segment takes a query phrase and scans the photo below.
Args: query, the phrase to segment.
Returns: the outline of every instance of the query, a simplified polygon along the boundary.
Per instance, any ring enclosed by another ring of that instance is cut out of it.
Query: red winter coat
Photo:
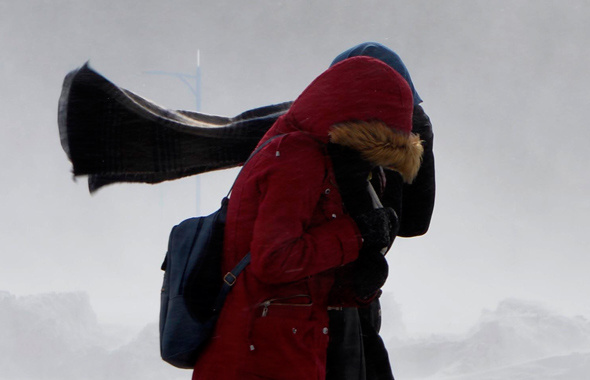
[[[385,135],[367,138],[373,152],[379,143],[393,144],[392,139],[410,140],[412,109],[411,91],[403,78],[382,62],[366,57],[355,57],[337,64],[318,77],[298,98],[288,112],[277,121],[262,140],[280,134],[256,154],[242,170],[234,186],[230,199],[225,232],[223,269],[228,272],[247,252],[251,252],[251,263],[239,277],[227,299],[217,324],[213,337],[199,359],[193,374],[194,380],[273,379],[296,380],[323,380],[325,376],[326,350],[329,338],[327,306],[349,305],[355,301],[346,295],[331,293],[336,270],[357,258],[362,241],[355,223],[344,211],[326,148],[328,142],[335,139],[334,126],[349,121],[355,122],[341,125],[343,133],[337,139],[345,145],[359,143],[354,131],[368,125],[379,125],[386,128]],[[412,139],[410,150],[420,146]],[[403,133],[394,133],[390,125]],[[389,165],[395,166],[390,156]]]

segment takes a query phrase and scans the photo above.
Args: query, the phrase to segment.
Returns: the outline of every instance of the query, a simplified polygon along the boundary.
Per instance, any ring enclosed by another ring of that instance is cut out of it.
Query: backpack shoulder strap
[[[240,274],[251,261],[251,255],[249,251],[233,269],[224,276],[222,287],[219,294],[216,299],[214,307],[214,312],[219,311],[223,305],[227,295],[235,283],[239,274]],[[274,139],[285,134],[280,134],[271,137],[260,145],[248,158],[244,163],[242,167],[244,167],[253,156]],[[229,191],[225,199],[227,199],[230,195],[237,178],[236,178]]]
[[[219,294],[216,299],[213,311],[216,312],[220,310],[224,303],[226,297],[229,292],[235,283],[239,274],[244,270],[246,266],[250,263],[251,257],[250,253],[247,253],[237,265],[229,272],[223,277],[223,282],[222,287]]]

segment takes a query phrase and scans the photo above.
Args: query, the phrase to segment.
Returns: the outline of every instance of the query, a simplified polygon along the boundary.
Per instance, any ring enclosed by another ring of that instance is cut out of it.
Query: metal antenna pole
[[[200,55],[200,51],[201,50],[197,49],[197,64],[195,80],[196,80],[195,87],[196,107],[196,111],[199,112],[201,111],[201,78]],[[200,197],[201,193],[201,185],[200,176],[198,175],[194,178],[196,178],[196,214],[197,216],[201,214],[200,201],[201,201]]]
[[[195,91],[196,99],[196,111],[199,112],[201,111],[201,77],[200,56],[200,51],[198,48],[197,53],[197,62],[196,75],[195,77],[196,81],[195,85],[196,93]]]
[[[201,78],[200,55],[200,51],[201,50],[197,49],[197,64],[196,71],[195,75],[189,74],[185,74],[176,72],[158,71],[148,71],[144,73],[155,75],[162,75],[175,77],[184,83],[195,97],[196,103],[196,111],[199,112],[201,111]],[[197,174],[196,179],[196,203],[197,201],[196,210],[198,216],[201,212],[200,207],[200,178]],[[195,84],[194,89],[192,84],[189,81],[189,79],[195,79]]]

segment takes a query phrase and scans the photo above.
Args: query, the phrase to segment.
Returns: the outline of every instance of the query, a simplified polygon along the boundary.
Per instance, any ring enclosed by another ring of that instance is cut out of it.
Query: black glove
[[[375,251],[378,253],[384,248],[390,247],[394,240],[399,230],[399,223],[397,215],[393,209],[389,207],[373,209],[360,215],[353,217],[361,233],[363,239],[363,243],[360,255],[368,251]]]
[[[353,263],[353,288],[356,296],[362,300],[368,300],[383,286],[388,276],[388,264],[382,253],[378,251],[367,251],[363,249],[359,255],[359,258]]]
[[[363,238],[363,244],[357,260],[353,263],[354,267],[353,286],[356,296],[363,300],[367,300],[377,292],[384,284],[388,275],[388,264],[381,250],[390,247],[394,240],[399,228],[399,224],[397,216],[395,212],[392,208],[386,207],[369,211],[354,218]]]
[[[432,145],[433,133],[432,125],[430,119],[421,106],[418,105],[414,106],[412,122],[413,122],[412,132],[419,134],[421,139],[431,146]]]

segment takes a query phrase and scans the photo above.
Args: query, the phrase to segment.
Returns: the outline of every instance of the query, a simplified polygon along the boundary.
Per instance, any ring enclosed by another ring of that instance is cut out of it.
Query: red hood
[[[294,102],[289,110],[269,131],[263,140],[273,135],[298,130],[310,133],[324,143],[328,143],[330,127],[336,124],[347,121],[380,121],[397,132],[411,133],[413,102],[411,89],[403,77],[383,62],[369,57],[354,57],[345,60],[331,67],[315,79]]]
[[[299,131],[308,133],[316,139],[325,144],[329,142],[349,147],[360,152],[363,158],[371,163],[400,172],[406,182],[411,183],[419,170],[423,149],[419,136],[412,133],[413,98],[410,87],[405,79],[397,72],[386,64],[374,58],[361,56],[347,59],[331,67],[315,79],[294,102],[287,113],[278,119],[261,141],[275,135]]]

